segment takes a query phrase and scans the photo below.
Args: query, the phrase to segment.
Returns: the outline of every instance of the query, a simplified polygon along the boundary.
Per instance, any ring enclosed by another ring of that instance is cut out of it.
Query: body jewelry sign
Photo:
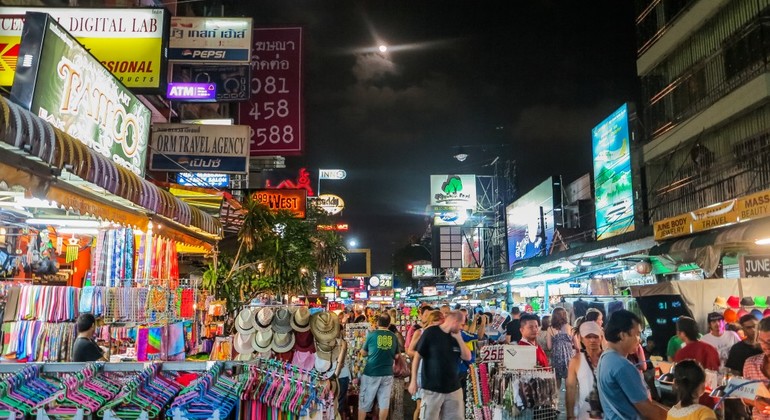
[[[56,8],[40,8],[0,7],[0,86],[11,86],[19,55],[19,47],[26,12],[49,13],[70,34],[86,47],[118,80],[129,88],[150,92],[159,89],[165,81],[165,68],[164,53],[169,17],[168,10],[161,8],[130,8],[126,9],[106,8],[99,9],[66,7]]]
[[[248,126],[233,125],[225,126],[190,124],[155,124],[152,131],[150,169],[158,171],[183,172],[247,173],[248,167],[249,145],[248,138],[249,130]]]
[[[142,177],[144,172],[147,142],[151,120],[151,112],[94,57],[86,50],[53,19],[48,14],[31,12],[26,15],[24,34],[19,52],[21,59],[17,69],[10,98],[18,104],[36,114],[57,128],[69,134],[117,164],[125,167]]]

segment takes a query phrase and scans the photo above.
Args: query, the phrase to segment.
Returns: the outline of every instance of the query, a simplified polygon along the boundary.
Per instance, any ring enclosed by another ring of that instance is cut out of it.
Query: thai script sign
[[[74,37],[124,85],[137,91],[157,91],[165,82],[166,73],[164,51],[166,46],[165,35],[168,31],[169,12],[163,8],[83,8],[65,7],[57,8],[1,7],[0,12],[0,86],[11,86],[16,68],[24,21],[26,12],[47,13],[57,20],[64,30]]]
[[[252,18],[190,17],[172,17],[169,41],[169,60],[200,62],[238,62],[247,63],[251,60],[250,51],[252,40]]]
[[[53,19],[48,14],[31,12],[26,15],[24,34],[19,52],[21,58],[11,93],[11,99],[18,104],[36,114],[54,126],[84,143],[91,149],[140,176],[144,175],[147,143],[152,115],[145,105]]]
[[[251,156],[298,155],[304,153],[304,118],[303,99],[304,95],[302,38],[304,29],[297,27],[284,28],[254,28],[251,64],[250,100],[239,105],[239,123],[251,126]]]
[[[214,125],[186,124],[155,124],[152,131],[150,170],[178,172],[182,171],[228,173],[248,173],[248,127],[237,125],[220,126]]]
[[[212,83],[168,83],[166,98],[173,100],[200,101],[216,101],[216,84]]]

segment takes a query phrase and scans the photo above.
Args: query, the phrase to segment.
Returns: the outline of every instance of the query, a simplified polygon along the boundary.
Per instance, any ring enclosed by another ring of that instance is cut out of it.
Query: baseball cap
[[[707,318],[708,322],[710,322],[720,320],[724,320],[724,316],[721,314],[717,312],[712,312],[708,314]]]
[[[584,337],[590,334],[593,334],[601,337],[604,334],[601,328],[596,322],[592,321],[588,321],[581,324],[579,330],[580,336]]]

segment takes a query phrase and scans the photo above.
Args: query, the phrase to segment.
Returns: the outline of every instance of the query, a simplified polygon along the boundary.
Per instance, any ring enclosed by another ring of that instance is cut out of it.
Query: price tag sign
[[[239,124],[251,126],[251,156],[298,155],[304,152],[303,75],[302,60],[303,56],[302,45],[303,31],[302,27],[285,27],[281,28],[254,28],[251,66],[250,89],[249,100],[239,104]]]
[[[497,345],[489,345],[481,348],[479,352],[479,362],[502,362],[504,359],[505,351],[504,347],[511,347],[513,346]]]

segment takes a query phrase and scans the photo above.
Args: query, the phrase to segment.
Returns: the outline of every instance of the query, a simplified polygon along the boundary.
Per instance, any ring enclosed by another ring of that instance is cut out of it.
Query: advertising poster
[[[245,63],[250,62],[250,51],[252,40],[252,18],[198,17],[172,17],[169,40],[168,59],[175,61],[200,62]]]
[[[193,124],[175,124],[155,124],[152,128],[150,169],[156,171],[184,172],[248,173],[248,137],[249,127],[237,125],[224,126]]]
[[[32,12],[27,14],[25,34],[18,54],[25,58],[17,70],[11,93],[12,100],[112,161],[143,177],[145,166],[147,144],[150,130],[151,112],[95,58],[72,37],[53,19],[46,14]],[[109,103],[113,106],[102,105]]]
[[[449,175],[431,175],[430,179],[431,187],[430,186],[431,199],[430,204],[433,206],[447,206],[455,211],[459,214],[463,210],[469,209],[475,212],[477,203],[476,188],[476,175],[461,175],[451,174]]]
[[[515,262],[544,254],[549,248],[553,239],[555,223],[554,212],[554,179],[550,177],[533,189],[506,207],[506,232],[508,247],[508,255],[509,267],[513,266]],[[545,241],[541,230],[540,211],[541,206],[543,211],[543,219],[545,227]]]
[[[231,102],[248,100],[250,91],[249,83],[250,79],[250,65],[197,65],[182,63],[173,63],[172,82],[212,83],[216,85],[216,102]]]
[[[624,104],[592,130],[595,205],[596,209],[596,240],[604,239],[634,230],[633,192],[631,174],[630,136],[628,118],[628,105]]]
[[[239,104],[239,119],[240,123],[251,127],[251,156],[300,155],[304,152],[304,101],[303,56],[302,45],[303,29],[299,27],[286,27],[284,28],[254,28],[251,64],[250,97],[248,101]]]
[[[166,74],[164,55],[170,15],[165,8],[69,8],[0,7],[0,86],[12,86],[17,63],[25,14],[27,11],[50,14],[67,32],[81,43],[125,86],[138,92],[156,92],[164,86]]]

